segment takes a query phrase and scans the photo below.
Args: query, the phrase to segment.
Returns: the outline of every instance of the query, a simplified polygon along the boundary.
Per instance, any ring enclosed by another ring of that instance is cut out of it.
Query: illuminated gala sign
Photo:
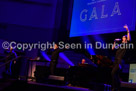
[[[126,23],[132,31],[135,27],[135,0],[74,0],[74,3],[72,17],[71,26],[70,37],[80,36],[89,35],[99,34],[108,33],[119,32],[126,31],[123,27]]]
[[[80,19],[83,23],[84,22],[88,19],[88,20],[92,20],[94,17],[94,19],[98,19],[98,15],[96,9],[96,7],[93,7],[92,12],[89,18],[88,14],[88,10],[86,9],[82,10],[80,14]],[[118,2],[116,2],[111,15],[109,16],[112,17],[116,14],[118,15],[122,15],[121,14]],[[100,18],[106,18],[110,15],[107,14],[104,14],[105,12],[104,13],[105,5],[102,5],[102,9],[101,13]]]

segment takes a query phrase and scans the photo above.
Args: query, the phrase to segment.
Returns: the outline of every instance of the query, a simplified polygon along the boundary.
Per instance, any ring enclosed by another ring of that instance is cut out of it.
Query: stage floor
[[[34,85],[45,86],[46,87],[58,89],[58,88],[63,90],[66,89],[64,90],[68,90],[72,91],[70,90],[75,91],[94,91],[89,89],[89,88],[78,87],[72,86],[66,86],[68,85],[63,86],[55,85],[47,84],[39,83],[31,81],[29,81],[28,84],[30,85]]]
[[[48,91],[111,91],[111,89],[99,90],[94,90],[94,89],[92,90],[92,89],[80,87],[67,85],[58,85],[46,83],[40,83],[33,81],[21,81],[13,79],[9,79],[11,80],[5,80],[7,81],[0,80],[0,91],[13,91],[11,90],[18,91],[46,91],[44,90]],[[121,85],[121,90],[119,91],[136,91],[136,83],[134,83],[122,82]],[[99,88],[99,85],[96,84],[96,87]]]

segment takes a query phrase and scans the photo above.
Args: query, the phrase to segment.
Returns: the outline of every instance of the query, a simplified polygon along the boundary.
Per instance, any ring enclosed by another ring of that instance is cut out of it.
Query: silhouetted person
[[[119,91],[121,83],[119,78],[119,74],[121,67],[122,60],[126,52],[126,48],[119,48],[116,52],[116,54],[114,64],[111,75],[112,75],[112,89],[113,87],[112,91]],[[130,40],[130,32],[127,25],[124,26],[124,27],[127,31],[127,35],[123,36],[122,38],[122,43],[120,44],[127,44]],[[114,45],[112,49],[115,49],[116,48],[115,43],[116,45],[116,41],[120,41],[121,39],[115,39]]]
[[[52,47],[52,51],[50,48],[51,53],[51,57],[50,68],[50,74],[53,75],[54,75],[56,68],[56,67],[58,63],[59,53],[64,51],[65,49],[66,48],[62,49],[59,49],[58,45],[56,43],[53,48]]]
[[[13,49],[12,46],[9,51],[6,51],[6,53],[7,55],[5,59],[5,63],[7,63],[6,66],[6,71],[5,69],[6,73],[5,71],[6,75],[13,76],[15,72],[16,72],[14,68],[16,63],[16,60],[13,60],[13,59],[18,57],[16,53]],[[12,60],[12,61],[11,62],[11,60]],[[9,63],[9,61],[10,61],[10,62]]]

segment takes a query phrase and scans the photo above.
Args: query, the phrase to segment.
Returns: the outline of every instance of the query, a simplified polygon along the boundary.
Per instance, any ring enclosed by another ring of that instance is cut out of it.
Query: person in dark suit
[[[123,36],[122,39],[123,40],[119,39],[115,39],[115,41],[112,49],[114,50],[116,47],[118,47],[118,50],[117,49],[115,59],[113,67],[111,74],[112,76],[112,91],[119,91],[120,90],[120,86],[121,82],[120,83],[119,73],[122,67],[121,65],[122,61],[122,60],[126,52],[126,48],[120,48],[119,46],[121,45],[118,46],[115,46],[115,45],[117,41],[122,41],[122,43],[120,44],[126,44],[130,41],[131,37],[130,36],[130,32],[127,25],[124,26],[124,27],[127,31],[127,35]]]
[[[65,47],[64,49],[59,49],[58,44],[55,44],[54,47],[49,50],[51,54],[51,58],[50,67],[50,74],[53,75],[55,74],[55,70],[58,63],[59,53],[65,51]],[[68,48],[68,47],[67,46],[67,48]]]
[[[5,63],[8,63],[6,64],[6,72],[5,72],[7,75],[13,76],[14,75],[15,71],[14,71],[15,69],[14,68],[16,64],[16,60],[13,60],[13,59],[17,58],[18,56],[17,56],[17,53],[13,50],[12,46],[9,51],[6,51],[6,54],[7,55],[5,59]],[[10,60],[11,62],[9,62]],[[12,61],[11,60],[12,60]]]

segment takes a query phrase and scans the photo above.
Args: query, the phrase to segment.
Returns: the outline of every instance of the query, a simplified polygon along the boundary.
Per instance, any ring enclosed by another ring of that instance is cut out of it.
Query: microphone
[[[114,41],[116,42],[117,41],[121,41],[121,39],[115,39]]]

